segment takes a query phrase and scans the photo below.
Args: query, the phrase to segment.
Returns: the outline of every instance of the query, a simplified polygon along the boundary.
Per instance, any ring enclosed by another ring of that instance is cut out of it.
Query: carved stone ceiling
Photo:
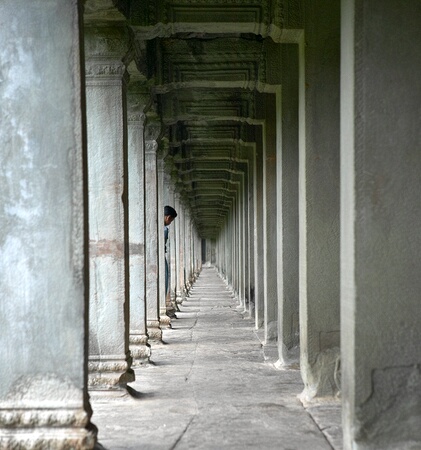
[[[151,93],[165,129],[164,135],[169,149],[166,164],[192,211],[192,217],[202,238],[213,238],[217,236],[227,214],[248,181],[256,145],[256,127],[261,127],[265,119],[263,96],[275,92],[281,81],[281,44],[296,42],[301,32],[302,15],[299,1],[265,0],[121,0],[87,0],[85,6],[85,23],[105,22],[116,23],[123,18],[130,29],[135,63]]]

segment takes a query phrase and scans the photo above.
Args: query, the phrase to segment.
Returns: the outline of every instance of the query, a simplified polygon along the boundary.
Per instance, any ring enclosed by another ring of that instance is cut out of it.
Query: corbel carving
[[[123,59],[129,50],[130,37],[128,28],[125,26],[85,26],[85,53],[87,58],[116,59],[124,60]]]
[[[143,124],[146,119],[146,113],[150,108],[152,104],[153,99],[149,88],[144,81],[135,76],[134,80],[130,81],[127,92],[128,118],[128,122],[142,121]]]
[[[154,112],[148,112],[146,116],[145,137],[145,141],[148,142],[153,141],[158,142],[161,137],[163,132],[163,128],[162,123],[158,115]]]

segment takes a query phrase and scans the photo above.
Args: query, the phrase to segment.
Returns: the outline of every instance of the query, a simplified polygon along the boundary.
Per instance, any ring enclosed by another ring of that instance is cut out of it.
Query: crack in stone
[[[185,377],[185,381],[186,383],[189,379],[191,373],[193,369],[195,363],[196,355],[198,344],[199,343],[196,343],[194,351],[194,357],[191,365],[189,371]]]
[[[188,423],[181,433],[179,437],[177,439],[173,445],[170,449],[170,450],[174,450],[177,446],[187,431],[193,421],[195,417],[196,416],[193,416]]]
[[[309,416],[316,426],[321,432],[325,440],[332,450],[334,450],[334,448],[329,440],[327,436],[324,432],[327,428],[332,428],[330,427],[322,428],[322,427],[315,418],[312,413],[310,413],[306,408],[306,411]]]

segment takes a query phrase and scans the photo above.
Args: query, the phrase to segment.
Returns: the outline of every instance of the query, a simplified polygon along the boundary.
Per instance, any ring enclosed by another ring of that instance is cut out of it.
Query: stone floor
[[[297,398],[303,387],[299,370],[279,371],[264,356],[261,344],[250,320],[243,318],[225,285],[213,268],[204,268],[189,297],[182,305],[172,328],[164,331],[164,343],[152,347],[152,364],[136,370],[136,381],[130,384],[130,395],[127,399],[114,400],[92,399],[94,413],[92,420],[98,428],[98,448],[110,450],[197,449],[251,449],[316,450],[341,448],[340,415],[339,405],[320,405],[305,409]]]

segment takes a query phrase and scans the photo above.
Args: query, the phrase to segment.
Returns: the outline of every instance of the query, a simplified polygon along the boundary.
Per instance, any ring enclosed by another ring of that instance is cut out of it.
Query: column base
[[[162,330],[160,326],[160,321],[158,320],[153,320],[149,321],[148,319],[147,324],[147,332],[149,337],[149,341],[162,341]]]
[[[132,367],[139,367],[145,364],[149,363],[151,354],[151,348],[148,342],[149,338],[147,334],[130,334],[129,340],[130,344],[130,352],[133,359],[132,363]]]
[[[160,316],[160,324],[161,328],[171,328],[171,319],[165,312],[164,314]]]
[[[300,401],[305,405],[309,404],[313,401],[317,401],[317,399],[329,397],[334,398],[340,396],[340,350],[337,346],[319,353],[314,364],[310,365],[302,360],[300,365],[304,382],[304,390],[299,396]]]
[[[135,376],[126,359],[117,355],[102,355],[100,356],[90,356],[88,364],[88,386],[89,390],[110,391],[119,391],[126,388],[127,383],[135,381]]]
[[[97,429],[91,423],[87,429],[86,425],[89,421],[86,413],[81,409],[60,408],[44,409],[5,409],[0,411],[0,450],[19,449],[64,449],[87,450],[93,449],[96,443]]]
[[[176,296],[176,304],[182,304],[185,299],[186,299],[185,292],[183,291],[177,291]]]
[[[176,317],[175,312],[177,311],[175,300],[172,300],[172,297],[170,293],[168,293],[166,300],[166,309],[165,314],[171,319],[177,318]]]

